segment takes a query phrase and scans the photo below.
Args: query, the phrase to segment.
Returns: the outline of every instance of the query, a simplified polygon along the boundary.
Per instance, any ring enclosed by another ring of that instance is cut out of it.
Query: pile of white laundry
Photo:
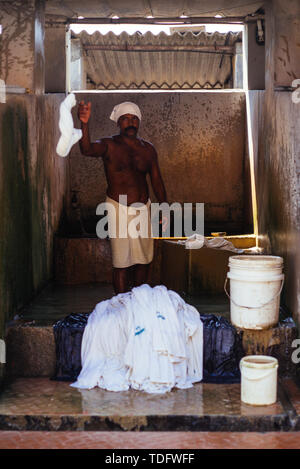
[[[96,386],[112,391],[122,391],[131,388],[152,393],[164,393],[170,391],[173,387],[182,388],[192,387],[193,383],[201,381],[203,376],[203,327],[198,310],[186,303],[178,294],[162,285],[153,288],[145,284],[133,289],[129,292],[116,295],[110,299],[98,303],[89,317],[82,339],[81,352],[82,369],[77,381],[70,386],[85,389],[90,389]]]

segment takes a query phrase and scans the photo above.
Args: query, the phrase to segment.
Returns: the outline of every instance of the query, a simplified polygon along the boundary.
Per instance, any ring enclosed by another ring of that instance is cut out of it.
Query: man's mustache
[[[137,128],[134,126],[129,126],[125,128],[125,131],[132,130],[137,131]]]

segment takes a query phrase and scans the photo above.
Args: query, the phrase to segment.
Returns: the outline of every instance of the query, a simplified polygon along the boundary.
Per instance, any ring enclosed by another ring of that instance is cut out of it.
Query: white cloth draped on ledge
[[[108,300],[98,303],[89,317],[88,322],[83,335],[81,349],[82,370],[76,382],[70,385],[83,389],[90,389],[96,386],[112,391],[122,391],[131,388],[152,393],[164,393],[170,391],[173,387],[184,388],[192,387],[193,383],[203,380],[203,327],[198,310],[190,305],[186,304],[178,294],[162,285],[153,288],[145,284],[135,288],[129,292],[117,295]]]
[[[182,241],[180,240],[176,243],[185,245],[185,249],[199,249],[203,247],[212,248],[216,249],[227,250],[237,253],[243,253],[245,249],[239,249],[234,247],[233,243],[221,237],[216,237],[212,239],[208,240],[202,235],[196,233],[185,240]]]

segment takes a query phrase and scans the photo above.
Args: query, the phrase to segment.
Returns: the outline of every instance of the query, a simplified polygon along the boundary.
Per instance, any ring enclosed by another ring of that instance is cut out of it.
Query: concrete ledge
[[[112,283],[112,263],[110,241],[107,239],[80,237],[69,238],[55,237],[55,275],[56,283],[62,285],[75,285],[93,283]],[[151,269],[149,283],[153,286],[161,282],[161,260],[162,240],[156,240],[154,247],[154,259],[151,265]]]
[[[104,282],[111,283],[112,279],[112,272],[111,253],[109,240],[96,238],[66,238],[56,237],[54,244],[55,253],[54,257],[55,261],[55,279],[58,284],[78,284]]]
[[[167,287],[170,283],[170,288],[192,294],[202,290],[215,293],[223,292],[224,279],[228,269],[228,258],[235,253],[228,251],[204,248],[197,250],[186,250],[184,246],[160,239],[155,241],[155,249],[150,282],[152,284],[158,284],[162,281]],[[71,285],[88,283],[103,282],[110,283],[112,279],[112,267],[110,243],[108,239],[81,237],[55,237],[55,277],[58,284],[67,284]],[[225,238],[233,243],[235,247],[246,249],[255,246],[255,235],[241,235],[239,236],[226,236]]]
[[[9,376],[28,377],[41,377],[45,376],[52,377],[55,373],[56,363],[55,340],[52,326],[39,327],[25,324],[10,327],[6,336],[7,356],[6,372]],[[262,331],[249,331],[238,329],[238,334],[241,334],[243,349],[245,355],[256,354],[262,354],[274,356],[279,360],[279,376],[296,376],[297,370],[297,366],[292,362],[291,357],[293,352],[292,343],[297,336],[297,329],[292,319],[289,318],[284,321],[280,322],[277,327]]]
[[[284,413],[282,415],[245,416],[241,416],[205,415],[201,416],[189,415],[175,415],[133,416],[120,418],[115,416],[104,416],[92,415],[88,416],[34,415],[0,415],[0,431],[23,431],[194,431],[205,431],[218,432],[222,431],[239,432],[249,431],[254,432],[291,431],[293,428],[288,415]]]
[[[292,353],[296,350],[292,346],[293,341],[298,338],[298,333],[297,328],[292,318],[287,318],[286,320],[280,321],[276,327],[265,330],[244,330],[237,328],[238,334],[241,335],[243,348],[245,355],[267,355],[272,356],[278,359],[279,367],[278,372],[280,376],[296,376],[297,372],[297,365],[292,362]]]
[[[236,254],[232,251],[203,247],[200,249],[186,249],[184,245],[178,244],[173,241],[165,241],[162,247],[162,282],[169,289],[176,290],[179,294],[186,293],[190,295],[198,295],[202,292],[209,294],[224,294],[224,282],[227,275],[229,258]]]
[[[9,328],[6,338],[7,353],[6,374],[10,376],[16,376],[33,377],[42,376],[50,377],[54,375],[55,371],[56,362],[55,341],[52,326],[44,327],[39,327],[27,325],[18,325]]]

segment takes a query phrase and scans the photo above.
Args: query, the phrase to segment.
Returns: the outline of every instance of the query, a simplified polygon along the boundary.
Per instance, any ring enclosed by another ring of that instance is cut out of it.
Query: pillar
[[[46,25],[45,36],[45,93],[65,93],[68,87],[67,84],[67,63],[66,56],[67,58],[68,35],[69,34],[65,25]]]

